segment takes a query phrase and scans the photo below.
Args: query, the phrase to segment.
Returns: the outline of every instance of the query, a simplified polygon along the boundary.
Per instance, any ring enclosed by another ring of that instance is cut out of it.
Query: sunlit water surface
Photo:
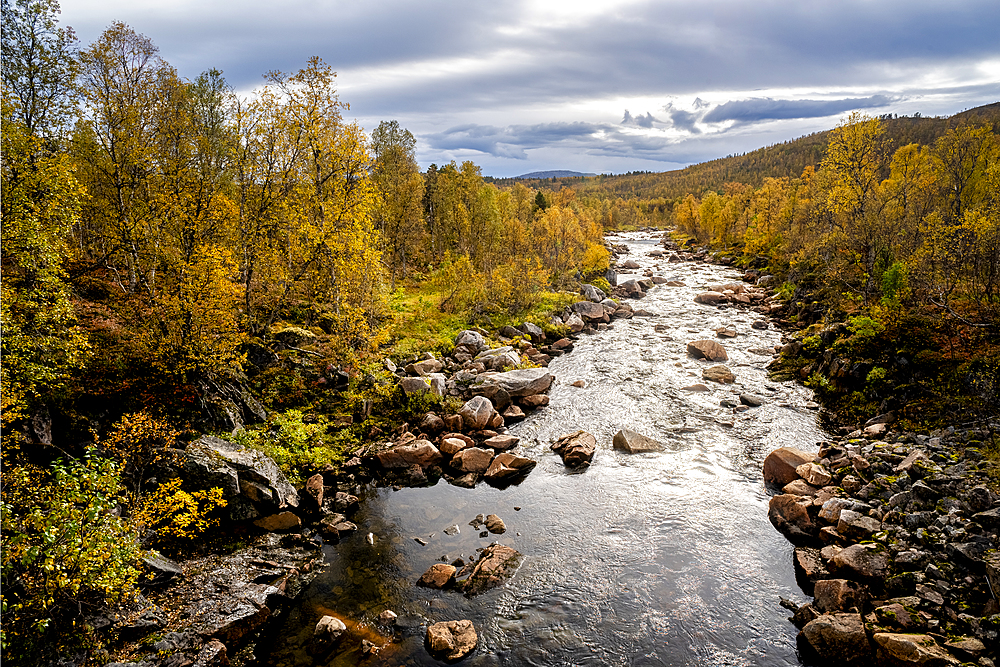
[[[748,351],[779,344],[779,331],[751,329],[756,313],[698,305],[692,299],[706,284],[740,280],[735,269],[691,263],[671,264],[646,256],[658,241],[631,233],[612,240],[629,243],[632,258],[664,277],[685,281],[686,287],[657,286],[632,306],[652,311],[657,317],[615,321],[612,330],[581,337],[572,353],[553,360],[549,367],[556,377],[550,404],[510,430],[522,438],[521,451],[539,464],[521,484],[500,490],[481,484],[472,491],[442,481],[432,488],[364,489],[356,536],[323,549],[330,565],[311,586],[258,656],[262,665],[436,665],[423,645],[427,624],[442,620],[471,619],[479,634],[479,648],[463,665],[798,665],[794,630],[778,596],[802,597],[795,582],[790,545],[770,526],[760,470],[765,454],[779,446],[810,448],[825,437],[807,403],[811,392],[797,385],[767,381],[764,368],[770,357]],[[414,586],[421,574],[436,561],[469,558],[493,540],[512,546],[525,555],[521,567],[506,585],[475,598]],[[711,364],[687,357],[687,341],[715,337],[715,328],[725,325],[738,331],[738,338],[719,340],[727,349],[737,384],[725,386],[701,380],[701,370]],[[567,470],[548,445],[558,437],[579,428],[596,435],[599,445],[592,466],[581,471]],[[350,632],[332,653],[317,656],[309,647],[314,624],[327,612],[347,620]],[[624,426],[666,443],[665,453],[629,455],[611,449],[612,435]],[[482,537],[468,523],[479,513],[497,513],[507,525],[506,535]],[[719,404],[745,391],[766,397],[765,405],[738,413]],[[396,630],[380,629],[374,619],[386,608],[400,614]],[[361,656],[361,639],[386,645],[377,656]],[[685,392],[682,387],[705,382],[710,392]],[[459,534],[444,534],[454,524]],[[569,385],[583,379],[584,389]]]

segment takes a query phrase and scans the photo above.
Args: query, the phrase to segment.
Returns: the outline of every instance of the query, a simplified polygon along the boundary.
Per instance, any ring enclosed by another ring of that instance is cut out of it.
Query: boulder
[[[837,613],[822,615],[807,624],[800,633],[800,641],[804,641],[823,661],[832,665],[866,664],[870,657],[871,651],[861,615],[857,613]]]
[[[448,456],[454,456],[462,450],[472,445],[461,438],[445,437],[440,440],[438,446],[439,450],[444,454]]]
[[[807,462],[796,467],[795,471],[797,475],[811,485],[821,487],[828,485],[832,481],[832,476],[824,467],[812,462]]]
[[[290,511],[285,511],[255,520],[254,525],[267,531],[272,532],[277,532],[290,530],[301,526],[301,521],[299,517]]]
[[[572,307],[573,312],[580,316],[584,322],[590,322],[603,321],[605,316],[605,309],[601,304],[588,301],[581,301],[573,304]]]
[[[315,342],[316,335],[305,329],[297,327],[289,327],[273,333],[274,338],[286,346],[297,347]]]
[[[455,454],[451,462],[452,467],[463,472],[483,473],[489,468],[494,456],[494,451],[491,449],[486,449],[475,447],[471,447],[462,450]]]
[[[565,323],[573,333],[578,333],[584,329],[585,323],[579,315],[574,313],[565,321]]]
[[[185,479],[202,488],[221,487],[227,504],[227,510],[232,520],[252,519],[264,514],[299,505],[299,494],[288,481],[275,462],[263,453],[211,436],[203,436],[178,453],[179,466]]]
[[[434,413],[430,411],[421,421],[419,427],[421,431],[433,434],[439,433],[445,429],[446,427],[445,421]]]
[[[537,462],[531,459],[515,455],[508,452],[504,452],[497,455],[493,460],[484,474],[484,478],[488,481],[495,482],[499,482],[516,477],[521,474],[525,474],[535,467]]]
[[[471,574],[461,585],[467,596],[474,596],[501,585],[514,574],[523,556],[513,548],[500,544],[492,544],[482,552]]]
[[[583,284],[581,288],[581,292],[590,302],[599,303],[608,297],[603,291],[589,284]]]
[[[838,552],[831,561],[831,565],[836,571],[852,578],[870,581],[880,581],[885,578],[888,571],[888,556],[884,549],[874,544],[854,544]]]
[[[315,641],[322,644],[328,644],[332,643],[338,639],[346,632],[347,628],[345,624],[339,618],[329,615],[324,615],[315,626],[313,636]]]
[[[454,342],[456,347],[464,347],[473,355],[477,354],[486,347],[486,341],[482,334],[476,331],[470,330],[463,330],[457,334]]]
[[[549,405],[550,398],[546,395],[538,394],[539,395],[528,396],[520,398],[519,402],[521,406],[527,409],[535,409]]]
[[[443,563],[436,563],[423,573],[416,585],[434,589],[442,589],[453,583],[457,570],[454,566]]]
[[[505,424],[511,424],[519,422],[525,419],[526,415],[519,406],[512,404],[506,408],[502,414]]]
[[[923,665],[936,667],[950,665],[959,665],[960,661],[952,656],[929,635],[920,634],[874,633],[873,638],[876,648],[877,658],[884,663],[908,665]]]
[[[486,427],[494,411],[494,407],[491,401],[487,398],[483,396],[475,396],[463,405],[458,414],[462,417],[464,425],[469,429],[478,430]]]
[[[698,359],[703,359],[711,361],[724,361],[728,360],[728,356],[724,347],[714,340],[705,339],[689,342],[687,345],[687,352],[694,357]]]
[[[781,494],[772,497],[769,502],[768,518],[774,526],[794,544],[803,544],[811,542],[816,527],[808,510],[814,500],[810,497],[795,496],[788,494]]]
[[[854,606],[860,610],[864,602],[864,589],[856,583],[843,579],[827,579],[815,582],[813,592],[815,598],[813,605],[820,611],[825,613],[832,612],[847,611]]]
[[[723,384],[730,384],[735,382],[735,376],[729,368],[724,365],[717,365],[706,369],[703,372],[703,379]]]
[[[550,448],[561,456],[565,465],[571,467],[590,464],[596,450],[596,437],[584,431],[580,430],[560,437]]]
[[[521,438],[507,434],[500,434],[491,437],[484,441],[484,445],[495,450],[507,450],[516,446],[519,442]]]
[[[172,560],[153,551],[148,551],[142,556],[143,570],[140,582],[144,587],[156,587],[170,582],[175,578],[183,576],[183,571],[180,565]]]
[[[726,297],[722,293],[711,291],[697,294],[694,300],[697,303],[711,305],[716,305],[726,300]],[[681,286],[683,286],[682,282]]]
[[[437,622],[427,628],[427,643],[431,653],[449,662],[459,660],[465,657],[474,650],[478,642],[478,638],[472,622],[467,620]]]
[[[398,383],[406,395],[425,393],[431,391],[431,384],[430,380],[422,377],[402,377]]]
[[[430,359],[417,362],[406,367],[406,371],[411,374],[421,376],[421,377],[440,372],[444,366],[441,361],[434,359]]]
[[[488,386],[503,390],[510,398],[521,398],[542,393],[548,389],[554,380],[554,375],[544,368],[529,368],[498,373],[488,372],[479,375],[476,383],[472,388],[475,393]]]
[[[847,509],[843,509],[838,517],[837,532],[849,540],[858,541],[870,539],[873,534],[881,530],[881,523],[877,520],[869,516],[864,515],[859,512]]]
[[[323,506],[324,494],[324,482],[322,474],[318,473],[306,479],[304,490],[311,501],[311,509],[316,510]]]
[[[440,464],[443,460],[441,452],[430,441],[419,439],[378,453],[377,457],[381,465],[386,468],[404,468],[416,465],[422,468]]]
[[[546,335],[542,329],[536,324],[529,322],[525,322],[520,328],[522,332],[527,335],[534,344],[542,344],[546,339]]]
[[[505,524],[501,518],[494,514],[490,514],[485,517],[484,524],[488,531],[492,534],[502,534],[506,532],[506,528]]]
[[[795,570],[797,578],[804,590],[808,593],[816,582],[829,576],[829,572],[824,565],[820,550],[810,547],[799,546],[794,549],[793,554]]]
[[[782,447],[771,452],[765,459],[763,466],[763,475],[765,484],[781,487],[799,478],[796,472],[797,467],[814,459],[813,455],[794,448]]]
[[[662,451],[666,448],[662,443],[630,430],[626,429],[622,429],[613,436],[613,445],[614,449],[622,450],[631,454],[647,452],[657,452]]]

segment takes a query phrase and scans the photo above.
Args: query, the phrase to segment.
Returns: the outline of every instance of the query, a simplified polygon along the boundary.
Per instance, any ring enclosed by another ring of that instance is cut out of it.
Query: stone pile
[[[800,606],[782,601],[794,611],[803,647],[829,664],[887,664],[900,665],[972,663],[985,666],[994,665],[1000,629],[1000,555],[1000,499],[995,492],[1000,466],[984,455],[984,433],[950,429],[927,435],[891,431],[883,422],[835,441],[821,443],[816,455],[785,447],[769,454],[763,466],[766,484],[782,491],[769,502],[769,519],[794,545],[795,568],[803,590],[814,596],[813,602]]]

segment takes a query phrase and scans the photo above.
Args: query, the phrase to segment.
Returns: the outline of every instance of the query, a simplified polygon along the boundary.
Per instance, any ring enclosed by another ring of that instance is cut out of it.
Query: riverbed
[[[778,606],[779,596],[804,599],[795,581],[790,544],[770,525],[760,469],[765,455],[781,445],[809,449],[828,436],[818,425],[808,388],[767,380],[765,367],[781,333],[750,327],[761,315],[745,310],[694,304],[693,297],[709,283],[739,281],[740,273],[730,268],[690,262],[670,264],[647,255],[659,241],[635,232],[611,239],[629,245],[631,258],[665,278],[684,282],[686,287],[657,286],[633,305],[654,315],[615,321],[610,330],[580,337],[572,353],[554,359],[548,367],[556,377],[549,404],[509,430],[522,439],[519,450],[539,463],[521,484],[500,490],[482,483],[473,490],[452,486],[443,480],[431,488],[364,488],[354,537],[323,547],[329,564],[257,654],[260,666],[327,665],[438,665],[423,646],[427,624],[443,620],[472,619],[479,636],[479,647],[462,665],[800,665],[788,611]],[[421,574],[434,562],[468,560],[494,540],[524,553],[522,565],[507,585],[474,598],[414,586]],[[722,385],[702,380],[701,371],[712,364],[686,355],[686,342],[715,336],[720,325],[736,330],[738,337],[718,340],[727,349],[736,384]],[[570,471],[548,447],[557,437],[579,429],[595,434],[599,446],[591,466]],[[316,620],[330,612],[345,620],[350,630],[338,650],[318,656],[308,648]],[[665,443],[665,452],[630,455],[611,449],[612,435],[623,426]],[[505,535],[483,535],[469,523],[479,514],[497,513],[507,525]],[[761,407],[723,407],[720,402],[738,403],[741,392],[764,398]],[[386,608],[400,615],[396,628],[380,628],[375,619]],[[361,639],[385,646],[375,656],[362,656]],[[709,391],[685,390],[701,382]]]

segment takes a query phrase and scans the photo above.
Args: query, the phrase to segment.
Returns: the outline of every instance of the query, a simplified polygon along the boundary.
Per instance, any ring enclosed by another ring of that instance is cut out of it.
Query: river
[[[521,450],[539,464],[521,484],[501,490],[482,484],[471,490],[441,482],[430,488],[366,488],[355,521],[360,528],[355,537],[324,547],[329,566],[311,585],[258,655],[261,666],[326,665],[438,665],[423,647],[426,625],[441,620],[472,619],[479,635],[479,646],[463,665],[621,665],[800,665],[790,613],[778,605],[779,596],[804,598],[795,582],[790,545],[769,523],[760,466],[767,452],[784,445],[810,449],[826,436],[808,405],[812,392],[795,384],[769,382],[764,368],[770,357],[748,351],[778,345],[779,331],[752,329],[757,313],[695,304],[692,298],[709,283],[739,281],[737,270],[697,263],[670,264],[646,255],[659,241],[637,232],[612,238],[631,247],[630,258],[668,278],[684,281],[686,287],[657,286],[633,305],[657,315],[616,321],[610,330],[580,337],[573,352],[553,360],[549,367],[557,379],[550,392],[551,404],[509,430],[522,438]],[[493,540],[512,546],[526,557],[507,585],[471,599],[456,593],[415,587],[416,580],[432,563],[470,557]],[[740,334],[724,341],[737,384],[724,386],[701,380],[701,370],[711,364],[686,356],[687,341],[715,337],[715,329],[724,324]],[[567,470],[548,445],[558,437],[581,428],[597,436],[598,449],[591,466],[581,471]],[[335,613],[349,624],[349,634],[332,656],[316,656],[308,651],[313,627],[324,613]],[[612,435],[623,426],[666,443],[666,452],[631,455],[612,450]],[[505,535],[484,537],[468,523],[479,514],[497,513],[508,526]],[[764,405],[739,412],[719,405],[745,391],[765,397]],[[380,629],[374,619],[387,608],[400,615],[395,631]],[[377,656],[361,657],[360,639],[387,644]],[[694,382],[710,386],[708,393],[682,390]],[[446,534],[444,529],[458,525],[458,534]]]

